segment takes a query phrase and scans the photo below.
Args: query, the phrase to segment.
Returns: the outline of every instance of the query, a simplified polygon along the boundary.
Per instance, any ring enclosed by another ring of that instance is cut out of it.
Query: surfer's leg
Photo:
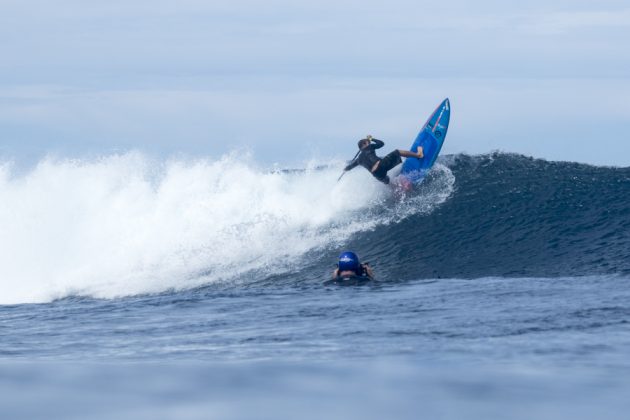
[[[379,166],[376,172],[379,173],[386,174],[390,170],[399,164],[402,163],[401,154],[399,150],[395,150],[381,159]]]
[[[390,179],[388,175],[384,175],[380,176],[374,176],[377,180],[385,184],[389,184],[390,183]]]
[[[387,172],[402,162],[401,155],[397,149],[393,151],[381,159],[377,168],[372,174],[380,181],[388,185],[390,181],[388,175],[387,177]]]
[[[419,146],[418,149],[417,153],[405,150],[398,150],[401,156],[407,157],[411,157],[420,159],[423,158],[423,151],[421,146]]]

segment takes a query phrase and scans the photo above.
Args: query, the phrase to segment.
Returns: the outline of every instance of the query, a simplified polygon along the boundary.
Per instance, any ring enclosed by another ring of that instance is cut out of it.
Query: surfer
[[[374,280],[374,274],[372,269],[368,263],[361,263],[358,256],[353,252],[347,251],[340,254],[338,264],[332,275],[333,279],[344,277],[365,277],[369,280]]]
[[[382,158],[376,155],[375,150],[383,147],[384,142],[373,138],[370,134],[366,138],[359,140],[358,145],[360,151],[356,157],[344,168],[344,172],[348,171],[359,165],[365,167],[376,179],[388,185],[390,181],[387,172],[402,162],[401,156],[417,158],[419,159],[423,158],[423,151],[421,146],[418,145],[417,152],[397,149]]]

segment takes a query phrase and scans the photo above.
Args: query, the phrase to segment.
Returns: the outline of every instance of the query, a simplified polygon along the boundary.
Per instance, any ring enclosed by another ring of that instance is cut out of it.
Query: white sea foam
[[[455,177],[451,170],[446,166],[440,163],[436,163],[421,185],[412,194],[400,197],[396,204],[392,206],[387,222],[397,222],[414,214],[420,213],[425,214],[430,212],[449,198],[454,190],[455,184]]]
[[[289,271],[299,266],[301,258],[310,250],[341,243],[352,234],[400,216],[390,213],[363,211],[378,206],[392,194],[390,188],[371,180],[366,172],[357,170],[347,173],[342,182],[336,182],[342,164],[320,169],[309,167],[300,171],[270,171],[256,168],[250,159],[229,155],[217,160],[175,160],[157,162],[135,153],[105,157],[97,160],[44,160],[26,174],[14,175],[7,163],[0,166],[0,304],[43,302],[71,295],[82,295],[106,298],[194,287],[213,282],[234,279],[251,270],[278,273]],[[432,202],[438,203],[448,191],[441,191]]]

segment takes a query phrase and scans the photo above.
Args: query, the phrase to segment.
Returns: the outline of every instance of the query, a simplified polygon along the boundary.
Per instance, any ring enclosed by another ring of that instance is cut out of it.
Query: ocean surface
[[[218,160],[175,158],[160,162],[134,152],[89,160],[46,159],[30,169],[0,162],[0,419],[160,418],[173,419],[327,418],[528,419],[626,419],[630,404],[630,170],[542,160],[506,153],[443,156],[421,186],[403,197],[357,168],[336,183],[343,162],[290,170],[271,170],[229,155]],[[378,282],[356,287],[322,286],[331,274],[339,252],[352,249],[373,266]]]

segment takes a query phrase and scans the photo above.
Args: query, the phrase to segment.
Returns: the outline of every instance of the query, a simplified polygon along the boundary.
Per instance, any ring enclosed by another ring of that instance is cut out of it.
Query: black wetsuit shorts
[[[402,162],[401,156],[399,150],[395,150],[381,159],[379,166],[373,174],[379,181],[389,184],[389,177],[387,176],[387,172]]]

